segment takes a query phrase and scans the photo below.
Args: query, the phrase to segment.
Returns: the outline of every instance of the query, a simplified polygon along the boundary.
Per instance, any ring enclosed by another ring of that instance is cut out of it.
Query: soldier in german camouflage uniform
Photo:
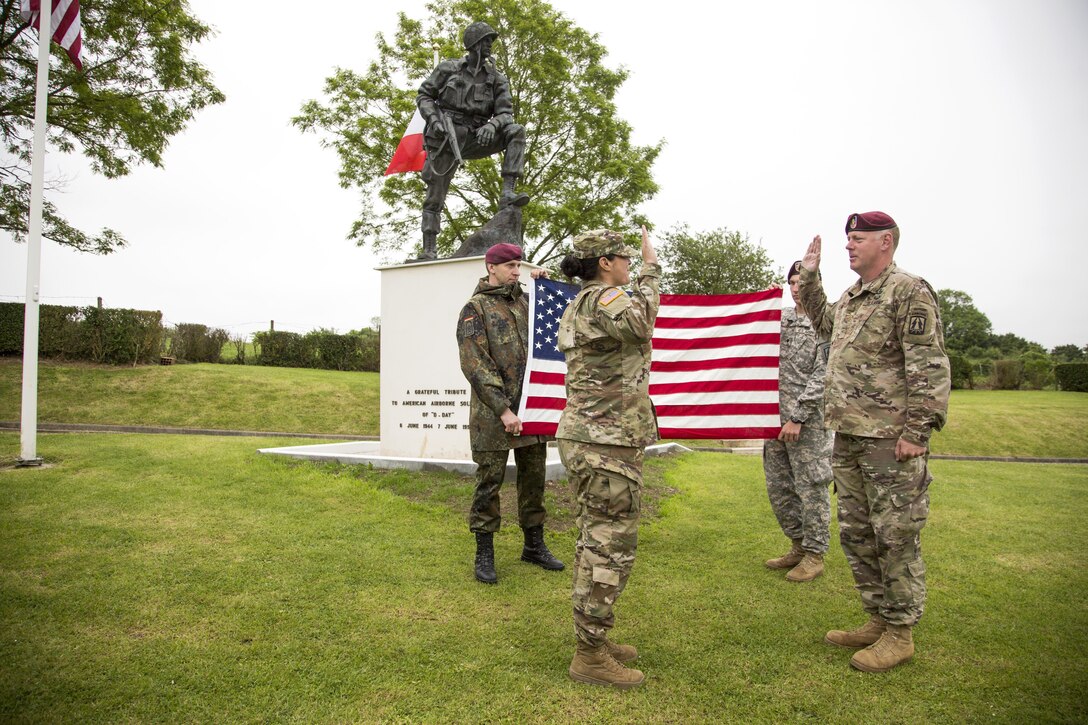
[[[472,297],[460,313],[457,330],[461,369],[470,384],[470,440],[473,460],[477,464],[475,492],[469,517],[469,526],[476,538],[475,578],[491,585],[498,581],[494,566],[493,535],[500,527],[500,489],[505,476],[509,451],[513,448],[517,472],[519,521],[524,533],[523,560],[549,570],[562,570],[565,566],[550,553],[543,539],[546,445],[547,437],[521,435],[521,422],[517,414],[528,351],[528,299],[519,282],[522,249],[514,244],[497,244],[484,254],[488,277],[481,278]]]
[[[838,494],[840,541],[870,620],[856,630],[827,632],[826,642],[857,650],[850,664],[867,672],[883,672],[911,659],[914,652],[912,629],[922,615],[926,596],[925,571],[919,538],[929,514],[928,445],[931,433],[944,427],[951,382],[936,294],[926,280],[899,269],[892,259],[900,237],[895,220],[880,211],[850,215],[845,226],[850,267],[861,277],[835,304],[828,304],[817,275],[821,253],[821,238],[815,236],[802,261],[800,297],[818,332],[831,335],[824,400],[826,425],[836,432],[832,464]]]
[[[451,144],[457,144],[463,159],[480,159],[503,151],[501,172],[503,183],[499,206],[524,206],[529,196],[515,192],[515,183],[522,173],[524,162],[525,128],[514,122],[512,98],[508,79],[495,68],[491,55],[491,46],[498,33],[485,23],[475,21],[463,33],[463,44],[468,53],[463,58],[441,62],[419,88],[416,106],[425,122],[424,143],[427,154],[422,174],[427,190],[422,210],[423,259],[434,259],[436,255],[436,239],[440,229],[441,217],[449,187],[458,164]],[[455,137],[448,132],[452,127]]]
[[[776,440],[764,441],[763,462],[768,493],[772,509],[784,533],[793,542],[788,554],[767,561],[766,566],[773,569],[790,569],[785,578],[792,582],[809,582],[824,571],[823,557],[829,546],[830,502],[828,487],[832,476],[830,462],[833,434],[823,427],[823,396],[828,344],[817,335],[798,297],[801,264],[799,260],[791,266],[787,279],[795,307],[783,309],[781,323],[781,344],[779,368],[779,389],[782,429]]]
[[[576,545],[572,597],[577,649],[569,669],[570,677],[581,682],[627,688],[642,684],[643,673],[622,664],[638,657],[634,646],[611,643],[607,636],[614,623],[613,606],[623,590],[634,563],[640,509],[644,447],[658,439],[656,419],[648,393],[652,334],[659,306],[658,281],[662,270],[643,226],[642,256],[644,265],[630,297],[620,287],[630,282],[629,264],[636,251],[624,244],[621,233],[605,230],[587,232],[574,238],[574,252],[562,260],[561,269],[568,277],[582,279],[582,289],[563,314],[558,333],[558,347],[565,354],[567,403],[556,432],[560,454],[577,495],[579,536]]]

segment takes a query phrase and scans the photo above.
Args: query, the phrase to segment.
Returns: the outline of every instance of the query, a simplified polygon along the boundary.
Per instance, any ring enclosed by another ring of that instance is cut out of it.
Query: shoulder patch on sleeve
[[[939,324],[939,317],[935,306],[927,302],[915,300],[910,305],[906,318],[906,328],[903,332],[903,340],[910,343],[924,345],[933,345],[937,340],[937,328]]]
[[[605,290],[598,299],[598,305],[597,309],[613,319],[619,318],[631,305],[630,297],[622,290],[618,288],[613,287]]]
[[[599,304],[603,306],[607,306],[618,298],[624,295],[623,291],[621,289],[613,287],[606,290],[599,299]]]

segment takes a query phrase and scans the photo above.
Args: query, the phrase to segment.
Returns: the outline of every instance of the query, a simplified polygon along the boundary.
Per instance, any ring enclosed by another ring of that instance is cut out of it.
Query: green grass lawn
[[[67,433],[41,436],[39,449],[51,468],[0,470],[0,720],[24,722],[266,721],[559,722],[1082,722],[1088,719],[1088,618],[1083,526],[1088,514],[1088,466],[936,461],[931,521],[924,534],[930,595],[913,662],[884,675],[867,675],[848,667],[850,652],[822,644],[826,629],[852,626],[864,620],[840,548],[833,543],[826,575],[809,585],[793,585],[761,565],[785,544],[770,511],[759,458],[705,453],[649,461],[651,479],[675,490],[641,532],[636,570],[617,608],[616,640],[637,644],[647,680],[637,691],[621,692],[575,684],[565,675],[573,649],[568,572],[550,573],[519,562],[520,534],[513,525],[496,536],[499,586],[485,587],[471,578],[472,540],[454,499],[466,495],[468,480],[445,474],[410,474],[292,463],[254,454],[258,447],[284,444],[283,440]],[[549,528],[549,545],[569,563],[575,532]],[[0,462],[16,458],[19,437],[0,433]]]
[[[1018,456],[1072,458],[1088,458],[1088,393],[1045,391],[983,391],[957,390],[952,393],[947,426],[932,437],[933,453],[985,456]]]
[[[39,387],[39,421],[55,423],[91,423],[216,428],[307,433],[342,433],[350,435],[377,435],[379,431],[379,374],[267,367],[206,364],[128,368],[42,362]],[[953,391],[948,425],[932,439],[933,452],[940,454],[1035,457],[1088,458],[1088,394],[1044,391]],[[0,357],[0,420],[18,421],[21,391],[21,359]]]
[[[342,433],[350,435],[378,435],[379,426],[379,374],[371,373],[213,364],[130,367],[111,367],[42,361],[39,376],[39,422],[167,426],[303,433]],[[0,358],[0,420],[18,420],[20,416],[21,384],[21,358]]]

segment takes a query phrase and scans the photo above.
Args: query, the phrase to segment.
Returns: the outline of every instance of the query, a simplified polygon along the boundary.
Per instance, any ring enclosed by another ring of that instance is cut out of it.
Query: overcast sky
[[[877,209],[891,213],[903,230],[897,262],[934,285],[968,292],[999,333],[1011,332],[1047,346],[1088,343],[1088,319],[1079,282],[1088,266],[1083,220],[1088,193],[1088,4],[1082,0],[788,1],[732,3],[559,0],[552,3],[609,48],[608,64],[631,71],[617,104],[639,143],[667,142],[653,173],[662,191],[642,208],[661,230],[685,221],[698,231],[727,225],[761,242],[781,269],[800,257],[814,233],[824,236],[823,274],[829,295],[836,296],[854,280],[843,247],[847,214]],[[102,258],[44,243],[41,279],[43,303],[91,304],[101,295],[107,306],[162,310],[167,323],[198,322],[244,334],[269,327],[304,332],[324,326],[342,331],[367,326],[380,310],[380,258],[345,239],[359,205],[357,192],[337,186],[337,156],[289,124],[303,101],[320,96],[323,81],[337,65],[363,71],[374,55],[374,34],[393,31],[398,9],[421,18],[423,2],[366,3],[344,0],[320,3],[331,19],[300,15],[297,4],[271,3],[279,12],[252,13],[252,3],[190,0],[192,11],[219,32],[195,51],[227,96],[227,103],[201,112],[167,150],[163,169],[141,168],[119,181],[95,176],[81,157],[50,153],[46,172],[71,179],[65,192],[51,197],[76,225],[88,230],[111,226],[130,240],[129,248]],[[0,301],[24,299],[26,247],[0,238]]]

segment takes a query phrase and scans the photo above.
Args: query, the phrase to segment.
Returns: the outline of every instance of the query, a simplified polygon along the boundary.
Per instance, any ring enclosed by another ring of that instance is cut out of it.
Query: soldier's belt
[[[466,126],[474,130],[485,124],[490,120],[490,116],[481,116],[473,114],[466,114],[449,111],[445,111],[446,116],[455,123],[462,126]]]

